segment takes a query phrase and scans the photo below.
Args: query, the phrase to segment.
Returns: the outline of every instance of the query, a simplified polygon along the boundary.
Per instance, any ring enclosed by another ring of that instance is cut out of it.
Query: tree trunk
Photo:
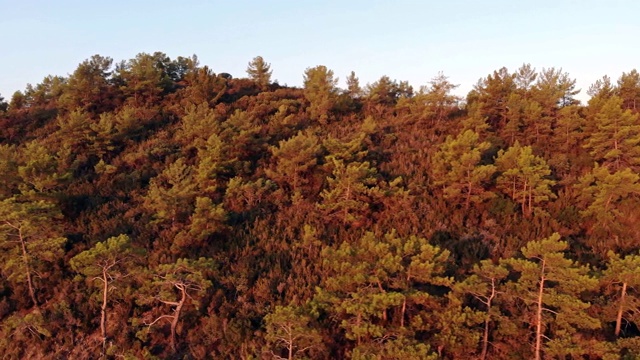
[[[619,147],[618,140],[618,131],[617,126],[616,127],[613,138],[614,142],[614,149],[617,151]],[[619,170],[620,168],[620,155],[617,155],[615,159],[616,170]],[[616,124],[617,125],[617,121]]]
[[[525,180],[524,183],[523,193],[522,206],[522,211],[524,216],[527,217],[528,217],[527,206],[528,195],[530,190],[530,187],[527,180]]]
[[[345,207],[343,211],[343,225],[347,225],[348,213],[349,208],[345,206]],[[345,193],[344,198],[345,201],[349,201],[351,192],[350,185],[348,185]]]
[[[31,272],[29,264],[29,258],[26,247],[26,243],[23,237],[22,233],[21,228],[18,228],[18,233],[21,245],[23,261],[25,266],[25,271],[27,279],[29,293],[33,303],[36,308],[39,308],[32,280]]]
[[[529,187],[528,202],[528,213],[526,213],[530,216],[532,213],[532,205],[533,191],[533,187],[531,186]]]
[[[101,317],[100,326],[103,345],[103,357],[106,353],[106,343],[107,339],[106,326],[106,316],[108,289],[108,282],[107,271],[104,267],[102,272],[103,290],[103,300],[101,308]]]
[[[488,349],[489,338],[490,316],[490,312],[492,301],[496,294],[495,289],[495,279],[492,279],[491,294],[487,300],[486,304],[487,306],[487,315],[485,319],[484,329],[483,340],[482,350],[480,358],[481,360],[485,360],[487,355]]]
[[[615,333],[616,338],[620,335],[621,329],[622,316],[624,311],[625,300],[626,296],[627,288],[627,283],[625,282],[624,281],[623,286],[621,292],[621,297],[619,302],[619,306],[616,320]]]
[[[294,343],[293,345],[292,329],[289,329],[289,334],[288,353],[288,359],[291,360],[293,359],[293,349]]]
[[[472,184],[473,183],[469,182],[467,184],[467,192],[465,202],[465,210],[468,210],[470,206],[472,191]]]
[[[171,348],[174,353],[178,352],[177,351],[176,342],[176,331],[179,318],[182,308],[186,300],[186,292],[184,286],[177,286],[181,293],[181,298],[176,307],[174,312],[174,316],[171,323]]]
[[[489,334],[490,318],[488,314],[485,320],[484,329],[483,340],[482,351],[480,357],[481,360],[485,360],[487,355],[488,349],[488,340]]]
[[[542,264],[540,282],[537,302],[536,325],[536,331],[535,356],[535,360],[541,360],[542,335],[543,326],[542,328],[543,295],[545,278],[544,274],[545,268],[545,262],[543,259]]]
[[[356,322],[356,326],[359,330],[360,327],[361,321],[361,314],[359,313],[358,312]],[[361,337],[359,333],[358,332],[357,339],[357,344],[360,345],[361,343]]]
[[[387,321],[387,310],[385,309],[386,310],[382,310],[381,316],[386,325]],[[379,279],[377,282],[379,290],[382,293],[386,293],[386,292],[382,286],[382,285]]]
[[[403,302],[402,308],[401,310],[400,327],[403,328],[404,328],[404,318],[406,310],[406,304],[407,302],[406,297],[405,295]]]

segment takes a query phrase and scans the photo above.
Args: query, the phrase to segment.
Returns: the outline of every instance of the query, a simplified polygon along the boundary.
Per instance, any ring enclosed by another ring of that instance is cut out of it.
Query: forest
[[[346,75],[346,89],[338,88],[338,76],[322,64],[304,70],[302,87],[283,86],[273,79],[271,65],[259,55],[248,62],[246,74],[216,73],[193,56],[172,58],[158,51],[115,63],[112,58],[94,54],[66,76],[50,76],[0,101],[0,352],[2,359],[628,359],[640,358],[640,74],[633,69],[614,80],[605,75],[587,90],[588,103],[577,101],[576,80],[560,68],[538,69],[527,63],[515,69],[500,68],[481,78],[465,98],[454,95],[457,87],[441,72],[418,89],[387,76],[362,85],[354,71]]]

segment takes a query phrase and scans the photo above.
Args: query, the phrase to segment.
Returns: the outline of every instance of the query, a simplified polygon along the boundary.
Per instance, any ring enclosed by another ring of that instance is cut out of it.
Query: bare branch
[[[161,316],[157,318],[153,321],[151,323],[147,323],[145,320],[145,326],[146,324],[149,328],[150,327],[162,319],[172,319],[175,317],[172,315],[161,315]]]
[[[157,300],[160,301],[162,303],[172,306],[176,306],[180,305],[179,302],[175,302],[167,301],[159,299]]]

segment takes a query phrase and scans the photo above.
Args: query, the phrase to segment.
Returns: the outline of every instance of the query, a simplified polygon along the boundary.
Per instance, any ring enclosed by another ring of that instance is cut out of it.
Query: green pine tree
[[[615,326],[614,333],[616,337],[621,336],[623,321],[629,324],[634,323],[638,324],[639,319],[638,314],[640,310],[640,293],[636,290],[640,285],[640,255],[632,254],[622,257],[610,250],[608,253],[609,258],[606,269],[602,275],[601,282],[610,290],[605,293],[614,292],[613,298],[617,301],[611,301],[606,304],[608,314],[612,309],[615,314]]]
[[[522,321],[532,328],[534,343],[531,357],[537,360],[549,357],[581,356],[587,352],[581,347],[579,331],[597,329],[601,326],[599,321],[587,312],[590,305],[581,298],[582,292],[596,289],[598,284],[596,279],[588,275],[589,269],[564,256],[568,246],[567,242],[560,240],[560,235],[556,233],[540,241],[532,241],[522,248],[523,259],[512,258],[502,261],[519,275],[518,279],[511,282],[509,293],[524,309]]]
[[[265,316],[264,320],[267,333],[265,337],[267,344],[271,346],[277,350],[284,349],[286,353],[286,357],[282,357],[272,350],[270,352],[275,358],[291,360],[307,354],[312,354],[320,348],[322,348],[322,337],[318,329],[312,327],[315,319],[304,307],[290,305],[288,306],[276,306],[273,312]]]
[[[306,69],[304,76],[304,96],[309,102],[308,113],[312,120],[315,120],[322,124],[328,123],[331,113],[337,101],[337,86],[338,79],[334,77],[333,71],[328,69],[323,64],[315,67]]]
[[[83,275],[89,283],[94,284],[98,281],[98,287],[101,288],[100,327],[103,349],[103,355],[106,354],[108,336],[107,331],[108,309],[110,294],[113,291],[115,282],[120,282],[131,275],[138,256],[141,254],[133,248],[130,240],[127,235],[120,235],[97,243],[91,248],[73,257],[69,263],[73,270]]]
[[[140,305],[150,305],[160,303],[160,308],[170,307],[170,314],[165,313],[150,321],[145,320],[146,329],[142,331],[141,336],[148,332],[151,327],[162,320],[168,320],[170,324],[170,346],[173,353],[177,353],[178,347],[177,339],[178,333],[178,324],[189,307],[200,307],[200,297],[213,285],[209,278],[215,269],[213,259],[200,258],[196,260],[180,259],[173,263],[162,264],[151,270],[153,280],[140,290],[138,301]]]
[[[510,197],[516,202],[520,203],[522,212],[527,217],[531,216],[535,207],[539,207],[557,196],[550,189],[556,182],[548,178],[552,173],[544,159],[534,155],[531,146],[522,147],[517,140],[514,145],[506,150],[499,150],[495,163],[496,167],[500,175],[497,179],[497,187],[506,195]]]
[[[31,201],[23,201],[13,197],[0,201],[0,246],[4,249],[0,252],[1,268],[8,281],[13,284],[27,284],[28,293],[33,306],[38,307],[40,302],[38,298],[38,285],[35,280],[36,274],[40,274],[39,279],[43,281],[43,274],[50,273],[52,265],[61,259],[64,252],[62,248],[67,239],[61,236],[56,223],[61,216],[58,210],[54,205],[43,200]]]
[[[491,192],[484,187],[491,179],[496,170],[495,165],[482,165],[482,154],[492,146],[487,142],[480,142],[478,134],[470,130],[466,130],[453,139],[450,135],[434,156],[432,162],[432,179],[435,186],[442,189],[444,198],[463,205],[464,210],[468,210],[471,204],[479,204],[495,195]]]
[[[606,102],[595,116],[594,121],[596,127],[593,132],[589,134],[587,141],[584,145],[597,162],[614,170],[620,170],[626,167],[630,167],[636,170],[640,168],[640,123],[638,120],[639,114],[634,114],[629,110],[623,110],[622,105],[622,99],[617,96],[613,96]]]
[[[272,71],[269,63],[265,62],[261,56],[257,56],[249,63],[246,71],[250,79],[256,82],[261,89],[265,90],[267,89],[271,79]]]

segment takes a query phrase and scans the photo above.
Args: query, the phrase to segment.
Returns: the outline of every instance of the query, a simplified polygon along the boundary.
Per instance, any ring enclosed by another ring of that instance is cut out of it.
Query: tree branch
[[[159,299],[157,300],[161,302],[161,303],[166,304],[172,306],[178,306],[179,304],[180,303],[176,302],[167,301]]]
[[[157,318],[153,321],[150,323],[146,323],[145,321],[145,326],[146,324],[149,328],[150,327],[162,319],[172,319],[175,317],[171,315],[161,315],[161,316]]]

